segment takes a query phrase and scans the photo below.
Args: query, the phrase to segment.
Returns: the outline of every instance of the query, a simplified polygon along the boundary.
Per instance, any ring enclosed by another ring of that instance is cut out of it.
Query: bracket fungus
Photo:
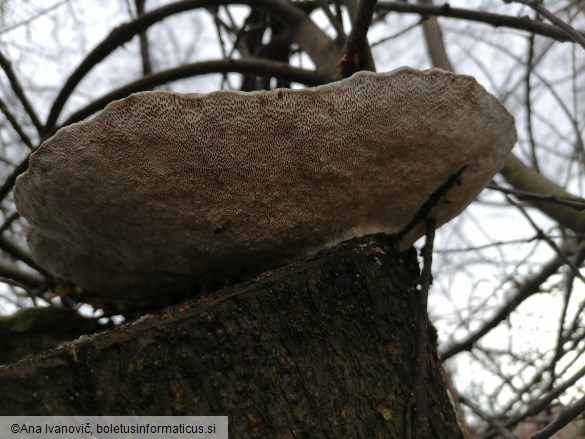
[[[517,138],[513,118],[501,104],[471,77],[438,70],[420,71],[404,67],[389,73],[359,72],[348,79],[314,88],[250,92],[219,91],[209,94],[178,94],[164,91],[138,93],[111,103],[94,119],[62,128],[32,155],[28,172],[19,177],[14,191],[17,208],[30,224],[29,245],[37,263],[52,273],[90,291],[121,301],[150,299],[162,294],[193,294],[202,285],[217,286],[226,280],[241,280],[350,238],[380,232],[401,235],[404,249],[422,235],[424,217],[434,217],[440,226],[458,214],[472,201],[503,164]]]

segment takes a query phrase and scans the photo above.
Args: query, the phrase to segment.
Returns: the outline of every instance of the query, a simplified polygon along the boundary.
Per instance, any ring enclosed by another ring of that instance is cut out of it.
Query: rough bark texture
[[[206,298],[181,304],[112,331],[82,338],[52,351],[0,368],[0,391],[11,398],[0,398],[0,414],[39,415],[164,414],[229,415],[230,438],[402,438],[406,436],[407,406],[413,385],[416,321],[418,263],[413,250],[400,254],[393,238],[381,234],[349,241],[295,264],[263,275],[247,283],[226,289]],[[427,389],[432,438],[462,438],[440,374],[433,339],[429,344]]]

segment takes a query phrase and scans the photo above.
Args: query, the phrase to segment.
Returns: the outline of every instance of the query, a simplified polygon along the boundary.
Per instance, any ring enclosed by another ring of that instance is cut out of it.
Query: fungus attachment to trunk
[[[62,128],[32,155],[28,172],[19,177],[14,191],[17,208],[30,224],[29,245],[36,262],[48,271],[87,290],[122,301],[144,300],[159,295],[187,295],[250,277],[353,237],[380,232],[401,235],[401,248],[409,247],[424,231],[416,216],[434,217],[439,226],[463,211],[502,166],[516,139],[514,120],[501,103],[471,77],[438,70],[421,71],[404,67],[387,73],[360,72],[345,80],[309,89],[250,92],[219,91],[209,94],[180,94],[163,91],[138,93],[111,103],[94,119]],[[457,174],[455,183],[445,186]]]

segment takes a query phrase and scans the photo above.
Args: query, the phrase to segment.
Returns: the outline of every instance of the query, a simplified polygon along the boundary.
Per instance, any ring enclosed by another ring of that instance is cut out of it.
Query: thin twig
[[[563,265],[563,261],[556,255],[551,261],[541,267],[539,272],[516,287],[516,292],[510,296],[504,305],[490,318],[485,320],[481,327],[461,341],[448,347],[445,351],[440,354],[440,360],[443,362],[461,352],[466,351],[470,351],[478,340],[497,326],[504,320],[522,303],[527,299],[540,291],[540,287],[546,280],[557,272],[559,268]]]
[[[20,268],[13,264],[0,260],[0,276],[3,278],[7,278],[18,282],[23,284],[32,289],[40,287],[44,282],[44,278],[37,274],[32,273],[23,271]]]
[[[32,142],[29,137],[20,125],[16,118],[8,108],[3,100],[0,97],[0,112],[2,112],[14,130],[18,135],[23,143],[31,150],[34,148]]]
[[[518,208],[520,212],[531,225],[534,229],[540,238],[544,240],[557,254],[561,259],[569,268],[576,277],[585,283],[585,276],[582,275],[579,270],[567,257],[564,253],[558,246],[532,219],[528,214],[523,206],[514,201],[509,195],[505,195],[509,202]]]
[[[469,246],[457,248],[447,248],[435,249],[436,254],[464,253],[475,252],[487,249],[497,247],[495,248],[501,247],[506,245],[529,244],[540,238],[536,235],[533,236],[526,238],[516,239],[512,239],[504,241],[497,240],[489,242],[489,243],[472,246]]]
[[[388,1],[380,0],[377,7],[378,12],[386,12],[413,13],[425,16],[439,16],[483,23],[496,27],[505,27],[530,32],[553,39],[557,41],[566,42],[575,41],[557,26],[539,21],[533,20],[528,17],[518,17],[475,10],[451,7],[448,3],[436,6],[432,5],[424,5],[409,3],[401,1]],[[575,31],[584,36],[584,31]]]
[[[334,15],[331,11],[329,7],[329,0],[317,0],[323,11],[327,17],[330,23],[336,31],[337,35],[337,40],[340,44],[344,44],[346,42],[347,36],[346,36],[341,22],[339,18]]]
[[[372,43],[370,45],[372,48],[392,40],[400,37],[414,29],[418,28],[420,25],[424,20],[422,17],[420,20],[397,32]]]
[[[147,34],[147,30],[143,30],[145,31],[139,33],[140,49],[142,64],[143,75],[147,75],[152,73],[152,65],[151,63],[149,46]],[[137,17],[144,15],[145,7],[146,0],[135,0],[135,2]]]
[[[31,121],[39,133],[42,131],[42,124],[26,95],[22,86],[12,67],[11,63],[0,50],[0,66],[4,71],[16,96],[18,97]]]
[[[544,7],[542,0],[504,0],[505,3],[517,3],[526,5],[533,9],[556,26],[572,40],[579,44],[585,49],[585,36],[581,33],[577,31],[571,26],[556,15]]]
[[[227,59],[231,56],[226,49],[227,44],[223,37],[222,32],[222,28],[226,29],[228,32],[232,32],[229,26],[223,21],[219,15],[219,6],[214,8],[207,8],[207,10],[213,17],[219,46],[222,54],[222,58]],[[227,84],[229,88],[228,73],[223,73],[220,85],[220,89],[224,89]],[[226,6],[226,11],[229,11]],[[235,45],[233,47],[235,50]]]
[[[517,439],[503,424],[487,414],[481,409],[481,407],[468,399],[462,396],[459,397],[460,402],[468,407],[479,417],[486,422],[504,439]]]
[[[340,0],[334,0],[335,11],[336,13],[336,17],[339,22],[342,29],[343,31],[343,17]]]
[[[21,21],[9,26],[0,29],[0,34],[7,33],[22,26],[27,25],[40,18],[46,15],[56,9],[67,3],[68,0],[63,0],[50,6],[45,9],[41,10],[36,14]]]
[[[521,415],[509,420],[505,424],[506,428],[511,428],[529,416],[539,413],[546,408],[563,393],[569,388],[576,384],[576,383],[585,376],[585,367],[584,366],[564,382],[551,391],[546,394],[530,405],[528,409]],[[487,439],[495,437],[495,434],[489,434],[483,437]],[[548,436],[541,436],[541,439],[546,437]]]
[[[30,298],[34,306],[37,306],[37,296],[34,288],[31,288],[31,286],[10,278],[0,277],[0,283],[4,283],[11,286],[20,288],[25,291],[26,295]]]
[[[413,390],[414,406],[413,429],[413,439],[428,437],[428,408],[425,383],[427,372],[428,330],[428,296],[430,287],[432,283],[432,256],[436,225],[436,221],[433,217],[426,220],[426,236],[425,245],[422,251],[423,265],[420,283],[421,287],[418,304],[417,331],[417,336],[416,340],[417,346],[415,362],[415,380]]]
[[[0,235],[2,235],[5,231],[9,229],[13,222],[17,220],[20,216],[20,214],[16,211],[15,211],[5,219],[4,223],[0,226]]]
[[[558,325],[556,344],[554,351],[554,355],[549,368],[550,379],[551,387],[557,376],[558,376],[557,365],[566,352],[566,343],[567,339],[564,335],[564,330],[575,282],[575,276],[573,272],[566,273],[565,288],[563,296],[563,302]],[[575,266],[579,268],[582,264],[585,257],[585,252],[581,247],[581,251],[577,251],[573,256],[569,256]]]
[[[3,184],[0,188],[0,202],[2,202],[8,195],[12,189],[16,181],[16,178],[27,170],[29,162],[30,154],[25,157],[25,158],[17,167],[13,169],[13,170],[6,179]]]
[[[16,259],[21,261],[43,274],[46,272],[42,268],[38,266],[26,250],[21,247],[10,239],[5,236],[0,236],[0,249],[11,255]]]
[[[546,439],[552,437],[552,435],[564,427],[570,422],[577,418],[580,414],[585,412],[585,395],[576,403],[564,410],[550,423],[545,427],[531,436],[530,439]]]
[[[507,195],[512,195],[522,201],[531,201],[547,202],[569,207],[579,211],[585,210],[585,199],[571,198],[562,198],[552,195],[548,195],[514,189],[512,188],[505,188],[493,183],[486,186],[486,188],[499,191]]]
[[[533,114],[531,96],[532,89],[531,84],[531,78],[534,67],[534,47],[535,37],[532,33],[528,38],[528,51],[526,63],[525,87],[525,94],[526,122],[528,137],[530,144],[532,163],[533,167],[540,173],[540,170],[536,153],[536,143],[532,123]]]

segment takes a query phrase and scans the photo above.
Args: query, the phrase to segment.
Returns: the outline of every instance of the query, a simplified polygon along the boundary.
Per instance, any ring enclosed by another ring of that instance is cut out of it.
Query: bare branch
[[[23,143],[30,149],[32,150],[33,146],[32,142],[29,137],[24,131],[20,125],[16,118],[8,108],[3,100],[0,97],[0,110],[4,115],[14,130],[18,135]]]
[[[438,22],[436,17],[428,17],[427,19],[422,21],[422,23],[427,50],[431,59],[433,66],[448,71],[455,71],[453,66],[447,53],[443,38],[442,30]],[[421,3],[430,6],[433,4],[432,0],[421,0]]]
[[[10,174],[6,179],[3,184],[0,188],[0,202],[6,198],[12,189],[15,183],[18,176],[27,170],[29,161],[30,155],[27,156]]]
[[[13,222],[19,218],[20,214],[18,212],[14,212],[6,218],[4,222],[0,227],[0,235],[2,235],[5,231],[9,229]]]
[[[540,292],[540,287],[550,276],[554,275],[563,264],[562,259],[556,255],[553,259],[543,266],[539,272],[519,285],[514,294],[510,296],[508,300],[491,318],[487,319],[480,328],[463,340],[445,349],[440,355],[441,361],[445,361],[461,352],[471,350],[476,342],[506,319],[519,305],[534,294]]]
[[[152,73],[152,68],[150,56],[149,46],[146,29],[145,31],[139,33],[140,49],[142,64],[143,75],[147,75]],[[138,17],[144,15],[145,6],[146,0],[135,0],[136,12]]]
[[[532,74],[534,67],[534,46],[535,38],[533,33],[528,38],[528,51],[526,63],[526,73],[524,81],[525,85],[525,97],[526,119],[526,125],[531,152],[532,164],[535,169],[540,173],[540,170],[536,153],[536,143],[534,135],[534,130],[532,124],[533,115],[532,102],[532,98],[531,94],[532,90],[531,81]]]
[[[9,60],[4,55],[0,49],[0,66],[4,71],[11,85],[12,89],[22,104],[31,121],[39,133],[42,131],[42,124],[26,95],[15,73]]]
[[[426,228],[425,245],[422,251],[422,255],[424,263],[421,275],[418,306],[417,327],[417,344],[415,364],[415,377],[413,391],[412,390],[414,400],[413,435],[414,439],[428,437],[428,419],[429,417],[425,382],[427,374],[428,324],[428,296],[432,280],[432,260],[436,223],[436,219],[428,218],[426,221]]]
[[[578,211],[585,210],[585,199],[576,197],[572,198],[560,197],[553,195],[542,194],[538,193],[519,190],[511,188],[505,188],[499,185],[493,183],[486,186],[486,188],[498,191],[505,194],[515,196],[518,200],[527,201],[536,201],[552,203],[572,208]]]
[[[529,439],[546,439],[552,437],[552,435],[561,429],[580,415],[585,412],[585,395],[577,402],[563,411],[549,424],[544,428],[532,435]]]
[[[7,262],[0,260],[0,276],[4,278],[12,280],[24,285],[28,288],[38,288],[45,281],[41,276],[30,273],[23,271],[16,266]],[[4,281],[5,284],[9,282]]]
[[[346,41],[347,37],[344,31],[343,26],[340,15],[336,16],[332,13],[329,7],[329,0],[317,0],[323,11],[327,17],[329,21],[336,31],[337,35],[337,41],[343,45]]]
[[[425,16],[438,16],[461,19],[484,23],[496,27],[506,27],[525,31],[551,38],[558,41],[565,42],[574,41],[568,35],[557,26],[530,19],[529,17],[516,17],[507,15],[490,13],[481,11],[451,7],[448,3],[438,6],[421,5],[408,3],[400,1],[389,1],[379,0],[377,10],[381,12],[388,12],[413,13]],[[580,35],[585,36],[584,31],[577,31]]]
[[[35,20],[44,16],[65,4],[69,0],[63,0],[50,6],[45,9],[41,10],[36,14],[24,20],[4,28],[0,29],[0,34],[6,33],[25,25],[32,23]]]
[[[509,184],[519,191],[524,191],[543,196],[546,200],[539,200],[532,198],[530,203],[562,226],[570,229],[577,233],[581,233],[585,232],[585,211],[576,210],[574,206],[568,206],[550,202],[551,197],[564,201],[572,200],[579,201],[580,198],[574,196],[566,191],[560,186],[545,177],[532,168],[527,166],[512,153],[504,166],[500,172]]]
[[[8,238],[4,236],[0,236],[0,249],[11,255],[15,258],[25,263],[36,270],[42,273],[45,273],[45,271],[37,265],[27,251],[14,242]]]
[[[516,206],[521,213],[534,229],[539,237],[545,241],[558,255],[569,268],[575,276],[585,283],[585,276],[582,275],[579,270],[568,258],[564,251],[560,249],[553,239],[544,232],[527,213],[525,208],[513,200],[509,197],[511,196],[505,195],[509,202]]]
[[[458,396],[461,403],[467,406],[479,417],[490,425],[494,430],[500,434],[503,439],[516,439],[516,437],[500,422],[490,416],[483,411],[480,406],[476,404],[472,401],[462,396]]]
[[[356,13],[351,32],[346,41],[337,65],[339,70],[343,77],[348,77],[360,70],[376,70],[371,62],[368,50],[367,34],[375,9],[377,0],[360,0]]]
[[[561,384],[558,385],[552,390],[540,398],[529,406],[522,415],[508,420],[505,424],[506,428],[511,428],[523,420],[528,416],[539,413],[547,407],[569,388],[576,384],[576,382],[583,378],[585,375],[585,367],[583,367]],[[496,433],[491,433],[482,437],[485,439],[490,439],[496,437]],[[547,436],[541,436],[544,438]]]
[[[579,44],[585,49],[585,36],[581,33],[576,31],[574,28],[544,7],[542,0],[504,0],[505,3],[518,3],[526,5],[530,7],[554,24],[572,40]]]

